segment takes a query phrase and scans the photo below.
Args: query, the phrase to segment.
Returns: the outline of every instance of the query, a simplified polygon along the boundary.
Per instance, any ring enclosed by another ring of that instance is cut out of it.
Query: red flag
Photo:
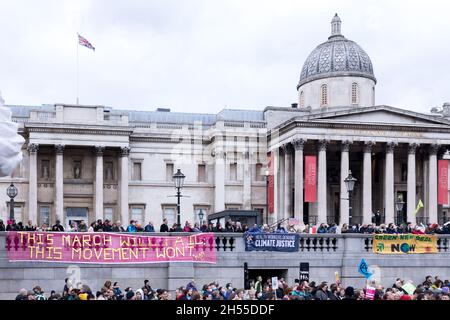
[[[274,213],[274,175],[273,160],[273,156],[272,151],[268,157],[268,166],[269,170],[268,183],[268,211],[271,215],[272,214]]]
[[[448,204],[448,160],[438,160],[438,204],[442,205],[444,204]]]
[[[305,156],[305,192],[304,201],[307,202],[316,202],[317,182],[317,177],[316,156]]]

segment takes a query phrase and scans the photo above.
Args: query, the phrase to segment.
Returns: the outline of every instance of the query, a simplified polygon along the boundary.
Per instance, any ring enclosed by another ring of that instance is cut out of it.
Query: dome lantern
[[[331,36],[329,37],[337,36],[341,36],[341,20],[338,15],[337,13],[336,13],[331,22],[332,29],[331,32]]]

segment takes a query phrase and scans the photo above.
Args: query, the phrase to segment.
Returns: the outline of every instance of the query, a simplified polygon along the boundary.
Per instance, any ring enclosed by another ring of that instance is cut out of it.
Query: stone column
[[[285,150],[282,145],[279,150],[280,150],[279,157],[279,188],[278,192],[279,196],[279,213],[277,216],[277,220],[280,220],[286,217],[285,206],[285,179],[286,181],[285,174]]]
[[[285,155],[284,176],[284,218],[287,219],[291,217],[292,217],[291,211],[292,205],[291,206],[292,195],[291,179],[292,180],[291,170],[292,154],[290,144],[286,144],[283,146]]]
[[[351,142],[347,140],[342,142],[341,149],[341,159],[340,182],[340,225],[349,224],[349,194],[344,180],[347,178],[349,171],[349,149]]]
[[[395,142],[388,142],[386,145],[386,150],[385,173],[385,223],[389,224],[390,223],[394,223],[395,212],[394,193],[394,154]]]
[[[327,175],[326,152],[328,141],[326,140],[319,140],[318,151],[318,188],[317,192],[318,208],[318,224],[323,223],[327,223]]]
[[[295,151],[295,165],[294,172],[295,170],[294,178],[295,176],[294,188],[295,190],[294,217],[299,220],[302,225],[304,224],[304,213],[303,209],[304,203],[304,190],[303,186],[304,180],[303,174],[304,175],[303,169],[304,165],[303,153],[304,147],[306,141],[303,139],[293,140],[293,144]]]
[[[279,153],[279,148],[276,148],[271,151],[273,155],[273,165],[274,193],[274,210],[273,214],[269,214],[269,224],[273,223],[279,219],[280,211],[280,204],[279,200],[280,196],[279,191],[279,184],[280,180],[279,171],[279,164],[280,160]]]
[[[29,220],[32,220],[33,224],[38,224],[37,217],[37,156],[39,145],[32,143],[28,145],[29,157],[29,188],[28,211],[28,216]]]
[[[416,150],[418,146],[416,143],[410,143],[408,147],[407,180],[407,222],[411,222],[414,226],[416,223],[415,209],[416,207]]]
[[[215,204],[214,208],[215,212],[219,212],[225,210],[225,153],[221,150],[216,150],[214,154],[215,160]]]
[[[55,207],[56,219],[63,223],[64,219],[64,188],[63,177],[64,173],[63,168],[63,156],[65,145],[55,145],[56,158],[55,165]]]
[[[363,172],[363,186],[362,190],[363,198],[363,224],[370,224],[372,216],[372,157],[371,159],[372,148],[376,143],[369,141],[364,143]]]
[[[251,172],[252,172],[250,164],[250,155],[248,151],[244,152],[243,153],[244,170],[243,181],[243,209],[246,210],[251,210],[251,181],[252,177]]]
[[[438,223],[438,216],[437,212],[438,208],[437,201],[437,153],[440,147],[440,146],[436,144],[431,144],[429,150],[429,207],[428,205],[429,211],[429,223]]]
[[[123,226],[127,226],[129,222],[129,200],[128,196],[129,196],[128,190],[129,182],[129,173],[128,158],[130,151],[130,147],[123,147],[120,151],[120,180],[119,184],[120,190],[120,209],[121,221]]]
[[[103,220],[104,211],[103,208],[104,198],[103,187],[104,183],[103,170],[103,156],[104,146],[95,146],[96,163],[95,184],[95,193],[94,197],[95,203],[94,205],[95,209],[95,214],[96,220],[101,219]],[[126,222],[121,221],[125,224]]]

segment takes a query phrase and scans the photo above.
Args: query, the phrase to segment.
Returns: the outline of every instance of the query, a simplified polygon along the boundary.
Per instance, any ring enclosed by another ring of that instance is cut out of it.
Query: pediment
[[[407,110],[385,106],[373,106],[375,107],[358,108],[317,113],[307,116],[308,120],[328,120],[329,122],[350,123],[386,124],[410,125],[427,126],[433,125],[446,126],[450,126],[450,122],[444,119]]]

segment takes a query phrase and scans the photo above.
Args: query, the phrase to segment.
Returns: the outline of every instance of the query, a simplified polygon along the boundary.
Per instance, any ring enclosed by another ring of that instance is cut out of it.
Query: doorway
[[[263,285],[267,283],[271,284],[271,278],[274,277],[278,277],[278,279],[283,278],[286,280],[288,275],[288,269],[248,269],[248,282],[249,287],[254,285],[258,276],[261,276]]]
[[[309,218],[309,202],[304,202],[303,205],[303,222],[305,225],[310,223]]]

